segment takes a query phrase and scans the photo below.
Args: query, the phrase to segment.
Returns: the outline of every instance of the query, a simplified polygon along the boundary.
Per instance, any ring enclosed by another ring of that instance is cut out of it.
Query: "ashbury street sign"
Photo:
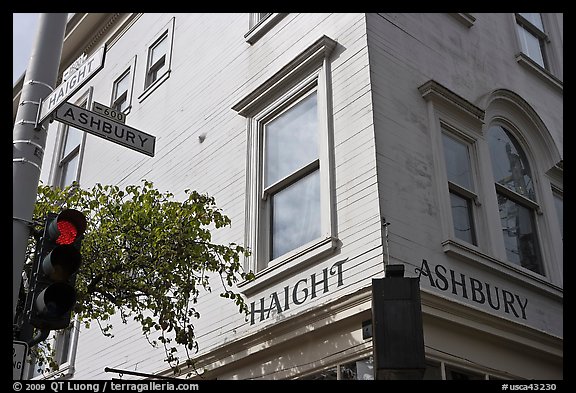
[[[116,122],[106,117],[78,106],[68,103],[63,103],[54,113],[54,118],[58,121],[85,131],[99,137],[103,138],[147,155],[153,157],[155,149],[155,137],[151,135],[121,123]]]
[[[56,109],[63,103],[73,94],[77,91],[97,72],[104,66],[105,47],[102,47],[83,63],[79,67],[73,74],[67,77],[66,81],[57,86],[54,91],[43,100],[42,101],[37,123],[40,124]]]

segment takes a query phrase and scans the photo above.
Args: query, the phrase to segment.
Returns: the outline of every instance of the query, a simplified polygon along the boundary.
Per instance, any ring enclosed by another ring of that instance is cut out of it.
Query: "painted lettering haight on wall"
[[[347,258],[333,264],[330,268],[325,268],[321,271],[302,278],[298,280],[292,285],[286,285],[280,293],[275,291],[264,297],[250,303],[250,324],[252,325],[270,318],[272,310],[279,314],[289,310],[292,305],[299,305],[320,295],[329,292],[329,284],[336,282],[336,288],[344,285],[342,265],[349,259]]]
[[[440,291],[448,291],[455,295],[477,303],[483,305],[487,305],[494,310],[503,312],[519,319],[527,319],[528,298],[523,297],[518,294],[481,280],[456,272],[452,269],[448,269],[441,264],[435,265],[433,269],[430,268],[427,261],[423,260],[421,268],[415,271],[428,279],[430,286]]]

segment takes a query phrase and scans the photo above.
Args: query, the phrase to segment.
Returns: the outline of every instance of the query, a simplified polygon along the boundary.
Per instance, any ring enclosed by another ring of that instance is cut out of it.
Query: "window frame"
[[[493,163],[490,155],[490,173],[492,176],[491,180],[494,186],[494,196],[497,208],[495,212],[499,217],[498,222],[500,222],[499,205],[497,201],[500,194],[508,200],[526,209],[530,210],[532,228],[535,232],[536,250],[542,272],[537,272],[515,263],[509,260],[506,251],[506,247],[504,239],[504,235],[501,235],[504,252],[500,257],[511,266],[528,271],[532,274],[536,274],[546,279],[550,279],[550,274],[549,267],[546,263],[545,256],[542,247],[543,240],[542,235],[542,229],[539,223],[538,216],[543,214],[540,204],[539,188],[537,186],[538,171],[535,171],[535,161],[532,156],[530,150],[522,138],[522,132],[515,127],[510,121],[502,118],[496,118],[486,126],[486,135],[487,139],[491,128],[498,126],[504,129],[507,133],[509,138],[514,138],[518,146],[521,150],[530,168],[531,176],[534,183],[534,195],[535,201],[497,182],[493,174]],[[485,142],[489,145],[489,141]],[[490,145],[487,149],[490,150]]]
[[[456,241],[460,241],[473,246],[478,247],[478,234],[477,223],[480,219],[478,209],[480,203],[477,188],[478,180],[477,155],[475,147],[475,139],[463,132],[456,129],[440,119],[441,139],[445,136],[451,138],[466,147],[467,151],[467,157],[470,170],[471,182],[474,189],[469,189],[448,179],[447,175],[448,171],[445,155],[444,146],[442,140],[442,155],[444,168],[447,178],[447,184],[449,195],[453,194],[460,198],[465,199],[468,205],[468,215],[470,222],[472,234],[472,243],[458,237],[455,232],[454,224],[452,226],[450,232],[450,237]],[[450,214],[454,223],[454,217],[451,210]]]
[[[517,12],[511,15],[514,25],[514,33],[516,37],[516,51],[515,60],[528,71],[547,82],[557,89],[561,92],[563,91],[562,70],[562,60],[561,55],[557,52],[561,51],[561,47],[551,41],[550,34],[554,40],[562,42],[556,30],[552,31],[547,27],[554,27],[550,20],[550,16],[544,13],[539,13],[543,26],[543,30],[536,26],[526,18]],[[524,52],[522,42],[523,38],[519,29],[522,29],[526,34],[530,34],[538,39],[541,55],[543,60],[544,66],[540,65],[530,56]]]
[[[78,161],[74,169],[75,171],[72,182],[79,182],[80,178],[86,138],[86,132],[72,127],[82,133],[79,144],[65,154],[67,140],[71,126],[61,123],[58,125],[58,142],[55,149],[56,153],[54,156],[55,160],[53,163],[50,179],[51,184],[64,189],[67,185],[63,184],[70,164],[77,157]],[[83,107],[88,109],[92,103],[93,87],[90,87],[79,99],[75,101],[77,106]]]
[[[134,78],[136,67],[136,60],[137,56],[134,56],[127,66],[122,69],[124,70],[116,75],[113,80],[111,96],[110,101],[110,107],[114,109],[116,106],[120,97],[117,96],[118,92],[118,82],[124,78],[128,72],[128,86],[126,90],[122,95],[126,94],[125,102],[127,102],[127,105],[125,109],[120,111],[126,115],[131,112],[132,105],[132,101],[134,82]]]
[[[248,32],[244,35],[245,41],[251,45],[255,43],[263,36],[281,21],[289,13],[269,13],[263,17],[259,17],[257,21],[255,17],[256,13],[249,13],[249,28]]]
[[[332,252],[338,244],[335,227],[333,153],[330,89],[330,75],[329,55],[337,42],[323,35],[287,65],[233,106],[233,109],[246,118],[247,132],[247,185],[245,242],[253,252],[245,261],[246,270],[255,271],[256,280],[239,283],[239,287],[247,295],[261,289],[286,276],[302,269]],[[316,91],[317,99],[319,154],[321,213],[321,236],[271,261],[267,260],[270,252],[267,236],[270,228],[269,215],[269,203],[265,198],[263,178],[264,143],[263,134],[263,127],[266,122],[312,91]]]
[[[140,103],[147,97],[164,82],[168,79],[172,71],[172,63],[173,45],[174,31],[175,17],[172,17],[169,21],[152,40],[150,40],[146,46],[146,65],[144,77],[144,83],[143,92],[138,97]],[[166,53],[162,56],[164,59],[162,66],[158,66],[157,67],[159,60],[152,64],[151,65],[152,50],[166,38]],[[155,79],[151,81],[150,74],[151,70],[156,72],[164,66],[167,68],[161,73],[156,75]]]
[[[46,373],[43,372],[39,374],[35,375],[36,362],[26,362],[27,366],[25,373],[28,377],[29,380],[42,380],[51,379],[56,377],[65,379],[70,378],[74,375],[75,369],[75,364],[78,339],[80,332],[80,322],[75,318],[69,328],[61,330],[55,331],[50,339],[52,347],[56,353],[56,361],[60,360],[58,370],[53,371]],[[68,344],[65,359],[59,359],[62,355],[63,345]],[[29,353],[28,358],[34,360]]]

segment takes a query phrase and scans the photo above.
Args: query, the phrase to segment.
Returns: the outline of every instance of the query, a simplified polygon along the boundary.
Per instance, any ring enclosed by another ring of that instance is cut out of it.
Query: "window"
[[[372,355],[370,357],[342,364],[308,375],[298,378],[302,380],[374,380],[373,363]]]
[[[250,13],[250,19],[249,28],[251,29],[257,25],[259,23],[272,14],[270,13]]]
[[[558,219],[559,226],[560,228],[560,232],[562,236],[562,241],[563,239],[563,198],[560,192],[558,191],[553,190],[553,192],[554,202]]]
[[[327,57],[336,42],[324,36],[237,104],[232,108],[247,118],[248,148],[247,188],[248,192],[246,243],[253,252],[247,261],[249,270],[256,271],[257,280],[246,285],[251,289],[264,283],[273,271],[278,274],[300,268],[334,249],[337,244],[334,233],[333,205],[331,189],[331,127],[327,89]]]
[[[160,75],[162,75],[167,69],[167,53],[168,37],[166,32],[149,50],[148,65],[146,77],[146,88],[156,81]]]
[[[175,18],[172,18],[166,26],[161,31],[147,46],[147,53],[146,70],[144,86],[144,92],[138,97],[141,101],[146,97],[164,81],[169,77],[171,70],[171,63],[173,40],[173,33]]]
[[[40,368],[39,364],[32,359],[32,363],[27,362],[28,368],[26,375],[28,379],[47,379],[59,377],[70,377],[74,372],[74,367],[76,348],[79,331],[79,324],[75,321],[69,328],[53,332],[43,345],[48,345],[52,352],[55,364],[59,366],[57,370],[52,371],[46,363]]]
[[[282,19],[288,14],[284,13],[249,13],[249,31],[243,36],[249,44],[253,44],[259,39],[263,36],[275,26]]]
[[[61,131],[62,133],[61,147],[59,155],[58,167],[56,171],[53,184],[61,188],[71,185],[75,181],[79,180],[81,149],[85,135],[85,132],[72,126],[62,125]],[[80,101],[77,105],[86,108],[88,107],[88,103],[91,92],[91,88]]]
[[[473,215],[473,202],[478,199],[474,191],[475,188],[473,184],[472,171],[468,146],[463,142],[450,135],[445,131],[442,135],[443,148],[450,196],[450,201],[454,233],[454,237],[467,242],[476,245],[476,238]]]
[[[128,106],[128,93],[130,77],[130,70],[128,70],[117,80],[114,83],[113,90],[112,103],[111,107],[119,112],[124,112]]]
[[[545,35],[541,14],[537,13],[518,13],[516,15],[517,29],[520,42],[521,51],[527,55],[531,59],[543,68],[548,69],[546,58],[545,47],[546,33]]]
[[[488,130],[488,140],[490,153],[503,237],[508,261],[537,273],[544,275],[535,222],[535,215],[538,208],[535,197],[534,184],[528,162],[524,152],[514,137],[503,126],[495,125]]]
[[[319,170],[317,100],[315,91],[263,126],[265,146],[264,151],[264,182],[263,199],[269,199],[268,217],[264,218],[270,222],[270,260],[275,259],[320,236],[320,187]]]

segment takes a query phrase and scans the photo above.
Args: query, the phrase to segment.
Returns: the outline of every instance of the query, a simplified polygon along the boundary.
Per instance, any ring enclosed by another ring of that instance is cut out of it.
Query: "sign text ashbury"
[[[527,316],[528,298],[522,296],[516,293],[470,276],[455,272],[453,269],[448,269],[440,264],[435,265],[432,270],[425,259],[424,259],[421,269],[417,269],[417,273],[421,272],[422,276],[421,280],[428,279],[430,286],[440,291],[449,291],[453,294],[481,305],[487,305],[495,311],[502,311],[518,319],[526,320]]]
[[[153,157],[155,148],[155,137],[142,131],[117,122],[81,107],[69,103],[65,103],[56,110],[54,115],[56,120],[80,129],[100,137]]]

